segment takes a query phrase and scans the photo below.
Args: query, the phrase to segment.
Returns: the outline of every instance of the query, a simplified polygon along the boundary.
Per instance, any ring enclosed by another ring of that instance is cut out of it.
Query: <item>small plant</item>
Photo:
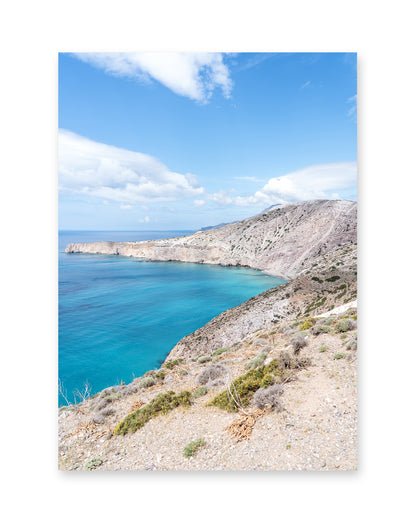
[[[211,360],[211,356],[209,355],[202,355],[204,356],[200,356],[197,360],[198,363],[202,364],[207,362]]]
[[[342,359],[346,357],[346,354],[344,353],[337,353],[335,354],[334,355],[334,359]]]
[[[202,437],[198,439],[193,441],[186,445],[183,450],[183,456],[187,458],[191,458],[192,457],[205,445],[205,441]]]
[[[153,377],[143,377],[140,382],[139,385],[140,388],[148,388],[156,384],[155,378],[154,380]]]
[[[212,355],[214,356],[218,356],[225,352],[229,351],[229,348],[223,347],[224,348],[220,348],[215,351],[214,351]]]
[[[319,352],[321,352],[322,353],[327,351],[328,350],[328,346],[324,345],[323,345],[319,347]]]
[[[307,342],[306,338],[300,335],[296,335],[291,338],[291,344],[293,348],[293,352],[296,356],[299,354],[300,350],[307,346]]]
[[[245,369],[248,370],[252,369],[257,368],[263,364],[267,356],[267,353],[265,352],[261,352],[257,357],[252,360],[246,365]]]
[[[212,381],[222,376],[227,372],[224,366],[220,364],[212,364],[203,369],[201,373],[197,377],[195,382],[199,385],[204,385],[211,381]]]
[[[84,466],[84,470],[90,470],[90,471],[95,469],[103,464],[103,460],[101,458],[97,457],[94,457],[85,462]]]
[[[324,333],[330,333],[332,330],[332,328],[328,326],[322,324],[318,324],[316,325],[310,329],[310,332],[315,335],[318,335]]]
[[[313,328],[314,323],[312,319],[309,319],[302,323],[302,324],[299,329],[301,331],[303,331],[311,328],[312,326]]]
[[[335,330],[341,333],[343,332],[347,332],[348,330],[352,330],[356,328],[356,323],[355,321],[350,319],[345,318],[340,320],[335,324]]]
[[[340,339],[345,339],[347,336],[347,334],[345,333],[341,333],[340,335]]]
[[[312,280],[317,282],[319,283],[323,283],[323,280],[319,279],[319,278],[314,276],[314,277],[311,278]]]
[[[206,386],[201,386],[194,391],[192,395],[192,398],[198,398],[206,394],[207,394],[208,391]]]
[[[184,361],[184,359],[182,358],[178,358],[180,359],[177,359],[170,361],[164,363],[164,367],[167,369],[171,369]]]
[[[326,279],[327,282],[333,282],[341,278],[340,277],[340,276],[335,275],[331,277]]]

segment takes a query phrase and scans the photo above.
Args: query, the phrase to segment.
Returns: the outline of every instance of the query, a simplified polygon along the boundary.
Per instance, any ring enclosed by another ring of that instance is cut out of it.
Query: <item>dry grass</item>
[[[249,438],[251,434],[257,419],[265,414],[265,410],[256,409],[253,411],[244,413],[234,420],[230,425],[225,428],[237,442],[244,440]]]

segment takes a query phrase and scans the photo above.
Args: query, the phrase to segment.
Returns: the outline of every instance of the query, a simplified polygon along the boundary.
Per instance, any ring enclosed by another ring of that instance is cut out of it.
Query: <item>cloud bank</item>
[[[83,194],[119,202],[125,205],[150,202],[169,201],[190,197],[199,197],[205,192],[199,184],[195,175],[171,172],[162,162],[152,156],[119,148],[96,142],[66,130],[59,130],[59,188],[63,191]]]
[[[305,200],[322,199],[336,199],[340,198],[339,192],[345,190],[355,190],[357,171],[355,162],[340,162],[316,165],[301,169],[279,177],[271,178],[264,187],[259,190],[252,195],[243,197],[239,196],[234,199],[235,204],[241,206],[262,206],[266,207],[273,204],[280,204]]]
[[[141,82],[148,82],[153,79],[159,82],[177,94],[188,97],[193,100],[204,103],[208,101],[214,89],[219,88],[227,99],[231,96],[232,83],[229,70],[224,62],[222,53],[76,53],[75,56],[81,60],[103,70],[109,74],[121,77],[131,78]]]

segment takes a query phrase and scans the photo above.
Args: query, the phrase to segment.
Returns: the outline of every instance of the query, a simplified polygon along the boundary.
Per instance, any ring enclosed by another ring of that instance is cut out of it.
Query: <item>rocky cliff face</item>
[[[250,267],[261,270],[269,274],[291,279],[310,268],[324,255],[344,245],[356,243],[356,225],[357,203],[349,201],[326,201],[318,200],[290,204],[273,209],[249,219],[227,225],[221,228],[198,232],[189,236],[144,242],[105,242],[69,244],[66,249],[66,253],[87,253],[116,254],[146,259],[154,261],[175,261]]]

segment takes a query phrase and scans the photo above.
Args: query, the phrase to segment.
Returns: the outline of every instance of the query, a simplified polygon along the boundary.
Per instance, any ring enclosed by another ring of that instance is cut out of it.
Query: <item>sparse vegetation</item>
[[[324,345],[323,345],[319,347],[319,352],[321,352],[322,353],[327,351],[328,350],[328,346]]]
[[[164,368],[169,369],[171,369],[179,364],[180,364],[185,360],[182,358],[180,358],[175,360],[169,361],[164,363]]]
[[[199,439],[192,441],[184,447],[183,452],[183,456],[187,458],[193,457],[205,444],[205,440],[203,438],[199,438]]]
[[[334,355],[334,359],[342,359],[346,357],[346,354],[344,353],[337,353],[335,354]]]

